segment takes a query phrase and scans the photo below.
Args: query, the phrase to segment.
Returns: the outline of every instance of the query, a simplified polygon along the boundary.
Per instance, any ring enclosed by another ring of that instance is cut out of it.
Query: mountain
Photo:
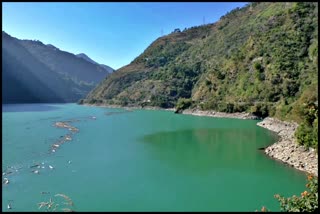
[[[25,40],[20,40],[11,36],[2,31],[2,103],[20,103],[59,102],[74,102],[82,98],[101,81],[106,78],[108,74],[103,67],[90,63],[85,60],[79,58],[73,54],[60,50],[52,45],[44,45],[41,41]]]
[[[90,58],[85,54],[83,53],[79,53],[81,54],[77,54],[76,56],[84,59],[87,60],[87,61],[92,63],[96,65],[99,65],[105,69],[108,73],[111,73],[115,70],[110,67],[106,65],[102,64],[100,64],[96,62]]]
[[[283,118],[295,117],[296,113],[304,102],[316,102],[318,98],[318,7],[318,3],[296,2],[280,3],[274,2],[249,3],[245,7],[232,10],[215,23],[182,30],[175,30],[170,34],[157,39],[139,56],[133,60],[130,64],[119,69],[102,82],[79,103],[106,104],[116,104],[126,106],[159,106],[165,108],[174,107],[181,98],[188,99],[194,108],[209,109],[225,112],[240,112],[247,111],[263,117],[272,116]]]

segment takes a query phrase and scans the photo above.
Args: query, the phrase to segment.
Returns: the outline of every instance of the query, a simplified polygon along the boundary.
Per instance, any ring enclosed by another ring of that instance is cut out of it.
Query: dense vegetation
[[[315,147],[317,143],[317,116],[313,116],[305,122],[305,116],[314,113],[307,113],[310,106],[317,112],[318,102],[318,3],[298,2],[279,3],[275,2],[262,3],[251,3],[244,7],[231,11],[215,23],[174,32],[166,36],[157,39],[139,56],[128,65],[118,70],[91,92],[83,102],[141,106],[159,106],[164,108],[177,107],[181,109],[186,107],[185,102],[177,103],[179,99],[190,99],[193,107],[199,108],[204,110],[209,109],[225,112],[249,112],[262,117],[270,116],[285,120],[292,120],[302,124],[297,134],[298,141],[302,144]]]
[[[96,99],[103,103],[126,105],[140,105],[148,100],[148,105],[167,107],[174,107],[179,98],[189,98],[198,103],[198,107],[204,109],[214,109],[227,112],[248,111],[265,116],[270,115],[285,119],[292,119],[297,101],[306,89],[317,86],[318,62],[318,3],[303,3],[253,3],[243,8],[237,8],[221,18],[217,23],[186,29],[181,32],[176,32],[160,38],[154,42],[139,56],[129,65],[120,69],[107,80],[106,80],[88,96],[86,102],[94,103]],[[317,91],[312,91],[313,95],[317,98]]]
[[[74,102],[83,97],[91,90],[103,79],[107,76],[107,72],[101,67],[91,63],[70,53],[62,51],[51,45],[45,45],[39,41],[25,40],[20,40],[10,36],[2,31],[2,103],[26,103],[57,102]]]
[[[313,212],[317,213],[318,209],[318,178],[311,175],[308,175],[306,187],[309,189],[302,192],[300,197],[295,195],[291,197],[286,198],[277,194],[274,196],[280,203],[281,211],[286,212]],[[264,212],[271,211],[266,208],[262,207],[261,211]]]
[[[306,185],[306,186],[309,190],[310,191],[305,191],[301,193],[301,197],[295,196],[295,195],[291,197],[287,198],[283,197],[279,195],[275,195],[275,199],[276,197],[280,203],[282,211],[289,212],[317,212],[318,210],[318,178],[310,175],[308,177],[308,181]]]

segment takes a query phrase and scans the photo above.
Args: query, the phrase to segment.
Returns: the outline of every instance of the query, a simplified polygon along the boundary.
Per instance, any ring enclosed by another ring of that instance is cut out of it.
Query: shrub
[[[286,198],[279,195],[278,194],[274,196],[280,202],[281,210],[287,212],[317,212],[318,210],[318,178],[310,175],[308,177],[308,181],[306,185],[306,187],[311,191],[305,191],[301,193],[301,197],[300,197],[293,195],[292,197]]]
[[[78,102],[78,104],[82,105],[83,103],[84,105],[84,99],[80,99]]]
[[[269,116],[269,110],[270,108],[268,104],[264,103],[257,103],[253,105],[250,109],[250,113],[251,113],[259,117],[265,118],[265,117]]]
[[[164,95],[159,95],[159,94],[157,95],[153,95],[151,96],[151,100],[150,105],[153,106],[158,106],[162,108],[168,108],[173,107],[172,103],[169,101],[168,97]]]
[[[225,112],[229,113],[233,113],[234,111],[234,104],[232,103],[227,103],[226,106]]]
[[[255,70],[259,72],[263,72],[264,68],[262,66],[260,62],[256,61],[253,66]]]
[[[318,178],[311,175],[308,175],[306,187],[310,190],[309,191],[305,191],[301,193],[301,197],[296,196],[294,195],[291,197],[287,198],[283,197],[278,194],[274,195],[274,196],[280,203],[280,205],[281,211],[288,212],[313,212],[317,213],[318,209]],[[262,206],[261,212],[266,212],[271,211],[266,208]],[[258,212],[258,210],[255,211]]]
[[[192,104],[193,103],[191,99],[181,98],[179,98],[178,102],[177,100],[176,108],[176,112],[178,113],[191,106]]]
[[[299,126],[295,133],[295,136],[297,140],[298,144],[305,146],[306,148],[310,147],[315,148],[317,149],[318,145],[318,108],[315,104],[311,103],[312,104],[305,104],[304,107],[305,107],[303,111],[304,115],[304,119],[303,123]]]

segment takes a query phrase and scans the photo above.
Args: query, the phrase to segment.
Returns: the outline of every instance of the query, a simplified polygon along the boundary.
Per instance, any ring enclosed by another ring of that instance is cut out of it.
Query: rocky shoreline
[[[294,133],[299,125],[292,122],[286,122],[273,118],[267,117],[262,121],[256,124],[259,126],[267,129],[277,133],[279,137],[279,141],[265,148],[264,153],[273,158],[281,161],[299,170],[318,176],[318,155],[316,151],[311,148],[307,150],[302,146],[298,145],[294,137]]]
[[[175,109],[173,108],[164,108],[152,106],[147,106],[143,107],[139,106],[124,106],[118,105],[102,104],[89,104],[85,103],[80,105],[89,106],[99,107],[114,108],[121,108],[127,110],[141,109],[148,110],[160,110],[175,111]]]
[[[183,111],[182,110],[182,114],[187,114],[199,116],[205,116],[221,118],[228,118],[245,119],[251,119],[255,120],[260,119],[260,118],[256,116],[249,113],[244,112],[238,113],[228,113],[212,111],[204,111],[196,109],[187,109]]]
[[[317,152],[313,149],[306,150],[304,147],[297,144],[294,137],[294,133],[299,125],[292,122],[286,122],[273,118],[268,117],[257,123],[258,126],[265,128],[271,131],[276,132],[279,137],[279,141],[271,145],[264,149],[264,153],[270,157],[280,161],[299,170],[318,176],[318,156]],[[251,119],[256,120],[261,120],[261,118],[246,112],[236,113],[228,113],[212,111],[204,111],[196,109],[186,109],[181,112],[181,114],[186,114],[198,116],[205,116],[221,118]],[[175,111],[174,107],[170,109],[165,109],[158,107],[141,107],[135,106],[129,107],[125,107],[117,105],[101,105],[83,104],[89,106],[101,106],[111,108],[123,108],[129,110],[136,109],[159,110],[164,110]]]
[[[298,145],[295,139],[294,134],[298,127],[298,123],[280,121],[280,120],[273,118],[268,117],[256,124],[259,126],[267,129],[271,131],[276,132],[279,137],[279,141],[271,145],[264,149],[264,153],[272,158],[282,161],[282,162],[299,170],[318,176],[318,156],[317,152],[313,149],[306,150],[303,146]],[[222,118],[252,119],[261,119],[249,113],[229,113],[210,111],[204,111],[193,109],[187,109],[182,112],[182,114],[187,114],[199,116],[206,116]]]

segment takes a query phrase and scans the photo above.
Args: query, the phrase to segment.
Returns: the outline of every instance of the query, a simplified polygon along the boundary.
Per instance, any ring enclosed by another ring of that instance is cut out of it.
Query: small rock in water
[[[8,184],[9,184],[9,179],[8,178],[4,178],[4,179],[3,183]]]
[[[50,194],[50,192],[43,192],[45,191],[41,192],[41,194]]]

